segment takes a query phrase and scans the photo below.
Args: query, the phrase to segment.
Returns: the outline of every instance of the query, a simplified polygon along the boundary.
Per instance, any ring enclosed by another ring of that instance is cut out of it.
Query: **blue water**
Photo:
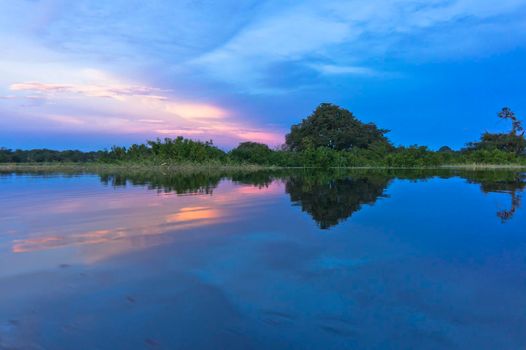
[[[0,174],[0,349],[524,349],[526,345],[526,210],[520,200],[526,186],[525,174],[514,172],[406,171],[314,173],[305,171],[271,173],[210,175],[109,174]]]

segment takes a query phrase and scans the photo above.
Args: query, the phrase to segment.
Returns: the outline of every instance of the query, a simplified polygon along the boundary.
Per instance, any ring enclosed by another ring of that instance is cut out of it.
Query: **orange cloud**
[[[185,208],[181,208],[178,213],[169,215],[166,218],[166,222],[172,223],[177,222],[177,223],[193,221],[199,220],[203,220],[214,219],[220,217],[220,214],[218,210],[207,207],[187,207]]]
[[[226,111],[220,108],[214,106],[203,104],[179,103],[172,103],[166,106],[166,110],[171,113],[181,116],[184,118],[195,119],[216,119],[225,117],[227,113]]]
[[[243,131],[237,134],[241,137],[246,140],[255,141],[275,145],[279,144],[283,142],[283,137],[281,134],[277,133],[257,131]]]
[[[155,131],[160,134],[167,135],[176,135],[180,136],[193,135],[198,135],[203,134],[206,132],[202,130],[177,129],[159,129]]]

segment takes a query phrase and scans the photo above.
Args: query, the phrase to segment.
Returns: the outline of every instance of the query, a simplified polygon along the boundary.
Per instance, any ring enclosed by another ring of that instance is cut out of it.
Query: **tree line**
[[[511,130],[506,133],[494,133],[484,132],[478,141],[468,143],[462,150],[454,151],[446,145],[435,152],[424,146],[401,146],[395,147],[386,135],[389,131],[378,127],[373,123],[363,123],[349,111],[333,104],[323,103],[318,106],[313,113],[291,128],[285,139],[285,144],[274,150],[264,144],[253,142],[243,142],[227,153],[214,145],[212,141],[197,141],[182,137],[159,139],[142,144],[134,144],[129,147],[115,146],[108,150],[94,152],[68,151],[57,151],[44,149],[30,150],[11,150],[0,147],[0,162],[32,163],[47,162],[90,162],[121,163],[126,162],[152,164],[202,163],[213,162],[224,164],[253,164],[288,167],[350,167],[365,166],[420,167],[469,163],[508,164],[526,164],[526,142],[523,125],[510,108],[505,107],[498,114],[498,118],[511,121]]]

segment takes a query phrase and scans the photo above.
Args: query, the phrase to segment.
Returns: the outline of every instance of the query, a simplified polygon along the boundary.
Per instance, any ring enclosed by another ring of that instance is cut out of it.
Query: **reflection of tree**
[[[511,197],[511,209],[498,211],[497,216],[504,222],[511,219],[521,204],[521,193],[526,187],[526,174],[511,171],[467,170],[441,169],[382,169],[384,170],[348,171],[346,175],[330,173],[295,174],[287,177],[286,191],[290,196],[292,202],[301,205],[302,209],[311,215],[323,230],[338,224],[360,209],[363,204],[374,204],[376,199],[383,196],[384,191],[392,179],[399,179],[415,181],[421,181],[436,177],[444,179],[455,177],[465,178],[469,183],[479,184],[482,192],[487,193],[508,193]]]
[[[525,174],[521,173],[501,171],[496,172],[479,172],[475,175],[472,176],[467,180],[472,183],[479,183],[482,191],[485,193],[505,193],[510,195],[511,203],[510,208],[506,210],[501,210],[496,213],[503,223],[511,219],[521,204],[521,192],[523,192],[526,187],[526,179]]]
[[[520,207],[521,203],[521,196],[516,193],[517,192],[512,192],[511,195],[511,208],[508,210],[502,210],[497,212],[497,216],[501,219],[502,222],[505,222],[512,218],[518,208]]]
[[[296,170],[290,169],[259,171],[197,171],[164,173],[157,169],[150,171],[134,170],[99,172],[97,173],[102,183],[117,187],[129,185],[144,186],[150,189],[165,192],[174,192],[178,194],[211,194],[222,179],[229,179],[236,183],[255,186],[260,188],[266,187],[276,180],[286,181],[286,191],[294,204],[300,205],[304,212],[308,212],[323,230],[338,224],[360,209],[363,204],[373,204],[384,192],[391,180],[396,179],[420,181],[438,177],[444,179],[455,177],[466,179],[468,183],[477,184],[483,193],[502,193],[509,194],[511,201],[510,209],[498,211],[497,215],[504,223],[512,218],[521,205],[521,197],[526,187],[526,173],[512,171],[496,170],[412,169],[341,170],[337,171]],[[79,176],[78,171],[0,171],[0,176],[7,176],[28,174],[49,177],[57,176],[72,177]]]
[[[371,204],[375,203],[376,199],[382,196],[384,191],[388,184],[389,178],[382,176],[349,176],[339,177],[333,174],[312,174],[310,175],[301,175],[291,176],[287,181],[286,186],[286,190],[289,194],[292,202],[301,205],[303,211],[309,213],[322,229],[327,229],[339,223],[349,217],[355,212],[359,210],[363,204]]]
[[[457,170],[451,169],[431,170],[427,170],[416,172],[406,170],[401,173],[395,173],[397,178],[414,179],[423,179],[434,176],[438,176],[445,179],[457,176],[466,179],[468,183],[480,185],[480,188],[483,193],[502,193],[509,194],[511,199],[510,209],[497,211],[497,215],[503,223],[511,219],[521,204],[521,193],[526,187],[526,178],[525,173],[507,170]]]
[[[211,194],[222,178],[221,174],[198,173],[186,174],[164,174],[157,172],[135,172],[131,173],[121,173],[99,174],[101,182],[107,185],[111,185],[115,187],[120,187],[125,186],[129,183],[135,186],[147,186],[148,188],[167,193],[172,192],[179,194],[188,194],[192,193],[199,194]]]
[[[212,194],[214,190],[222,179],[229,179],[237,183],[247,185],[252,185],[259,188],[268,187],[273,181],[284,177],[289,172],[279,171],[270,171],[195,171],[168,173],[163,173],[159,171],[134,171],[112,172],[105,173],[99,172],[98,174],[102,183],[116,187],[122,187],[128,184],[136,186],[146,186],[150,189],[168,193],[169,192],[174,192],[178,194]]]

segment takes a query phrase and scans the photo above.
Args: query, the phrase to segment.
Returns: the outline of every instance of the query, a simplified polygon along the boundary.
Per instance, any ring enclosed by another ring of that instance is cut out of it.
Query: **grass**
[[[67,172],[88,173],[111,172],[142,172],[146,171],[150,172],[169,173],[192,173],[196,172],[203,173],[232,172],[252,172],[266,170],[298,169],[299,168],[271,166],[248,164],[225,164],[214,162],[197,164],[193,163],[169,164],[156,165],[140,163],[118,163],[112,164],[95,162],[93,163],[8,163],[0,164],[0,171],[5,172]],[[386,167],[378,166],[344,167],[339,169],[454,169],[477,170],[511,170],[526,169],[526,165],[510,164],[491,164],[473,163],[471,164],[453,164],[427,167],[409,168]],[[309,167],[298,167],[301,169]]]
[[[444,165],[440,166],[441,168],[454,169],[466,169],[481,170],[488,169],[486,170],[500,169],[504,170],[508,169],[511,170],[522,169],[526,169],[526,164],[494,164],[474,163],[468,164],[458,164]]]
[[[171,165],[156,165],[137,163],[117,163],[113,164],[99,163],[8,163],[0,164],[0,171],[5,172],[69,172],[88,173],[111,172],[142,172],[146,171],[150,172],[169,173],[183,173],[202,172],[206,173],[211,172],[226,172],[230,171],[241,172],[251,172],[265,170],[280,169],[277,167],[254,165],[228,165],[216,163],[206,163],[198,164],[186,163]]]

